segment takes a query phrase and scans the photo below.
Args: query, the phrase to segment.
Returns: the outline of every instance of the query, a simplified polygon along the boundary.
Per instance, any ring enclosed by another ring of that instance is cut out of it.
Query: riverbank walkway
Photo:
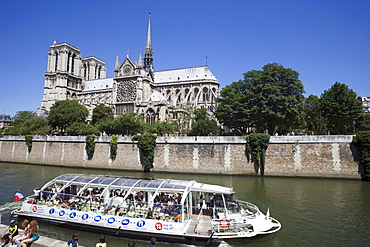
[[[33,247],[63,247],[67,245],[67,243],[68,239],[64,241],[54,239],[40,235],[40,238],[30,246]],[[8,226],[6,225],[0,224],[0,233],[2,234]],[[78,245],[81,247],[84,247],[80,245]]]

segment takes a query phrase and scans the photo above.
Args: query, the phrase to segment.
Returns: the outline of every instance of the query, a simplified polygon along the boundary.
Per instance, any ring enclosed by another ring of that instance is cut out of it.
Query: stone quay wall
[[[351,145],[353,136],[271,136],[265,159],[265,176],[327,177],[360,179],[359,151]],[[92,160],[88,159],[85,147],[85,136],[34,136],[31,153],[28,150],[24,136],[5,136],[0,139],[0,161],[75,167],[127,170],[143,170],[141,154],[138,144],[132,141],[131,137],[118,137],[117,157],[114,161],[110,157],[110,143],[111,137],[104,136],[95,138],[95,150]],[[248,162],[245,152],[246,137],[236,136],[216,136],[214,137],[158,137],[156,143],[153,171],[216,174],[256,174],[254,163]]]

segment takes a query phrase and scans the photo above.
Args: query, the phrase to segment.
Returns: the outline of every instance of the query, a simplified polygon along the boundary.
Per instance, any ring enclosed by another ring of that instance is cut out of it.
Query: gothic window
[[[146,116],[146,122],[152,124],[155,122],[155,113],[153,109],[148,109]]]
[[[75,59],[75,54],[72,58],[71,65],[71,73],[74,74]]]
[[[84,77],[86,80],[87,69],[85,64],[84,67]]]
[[[209,93],[208,88],[203,88],[203,99],[204,103],[205,101],[209,101]]]
[[[136,86],[134,81],[125,81],[117,84],[117,96],[116,101],[119,102],[131,102],[135,100],[136,98]]]
[[[69,72],[69,71],[70,65],[69,67],[70,63],[70,53],[68,53],[67,60],[67,72]]]
[[[58,54],[56,54],[55,59],[55,72],[58,68]]]

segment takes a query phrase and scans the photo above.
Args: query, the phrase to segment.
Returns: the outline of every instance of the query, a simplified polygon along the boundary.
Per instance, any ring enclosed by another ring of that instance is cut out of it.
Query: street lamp
[[[353,134],[354,136],[356,132],[355,131],[355,127],[356,121],[353,121]]]

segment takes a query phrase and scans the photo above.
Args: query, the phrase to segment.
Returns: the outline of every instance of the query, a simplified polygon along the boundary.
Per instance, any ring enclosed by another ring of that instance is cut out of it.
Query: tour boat
[[[124,177],[107,175],[79,174],[64,174],[48,182],[38,191],[33,195],[25,198],[21,208],[14,210],[12,213],[22,218],[31,218],[75,229],[79,229],[117,236],[145,239],[156,237],[158,241],[184,243],[205,242],[249,238],[257,235],[277,232],[281,227],[280,222],[270,216],[268,209],[265,216],[254,204],[238,200],[235,196],[232,188],[183,180]]]

